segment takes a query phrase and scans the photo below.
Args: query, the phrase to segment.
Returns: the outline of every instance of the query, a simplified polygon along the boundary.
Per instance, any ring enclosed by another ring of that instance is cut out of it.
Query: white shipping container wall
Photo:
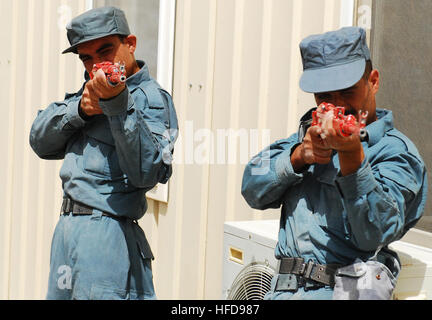
[[[304,36],[338,28],[352,8],[344,9],[345,0],[176,0],[176,11],[173,95],[178,115],[181,135],[176,148],[174,172],[170,181],[168,204],[150,200],[148,212],[140,222],[146,233],[156,258],[153,263],[154,278],[157,295],[162,299],[217,299],[221,297],[223,222],[235,220],[278,219],[279,210],[260,212],[248,208],[240,193],[242,175],[246,161],[240,149],[252,139],[251,130],[269,131],[269,142],[286,137],[296,131],[299,117],[314,104],[313,97],[298,89],[298,80],[302,70],[298,44]],[[50,102],[63,99],[64,93],[77,91],[82,83],[83,67],[75,55],[60,55],[61,51],[68,46],[64,27],[70,18],[86,10],[92,2],[81,0],[0,0],[0,32],[3,49],[0,53],[0,73],[5,79],[0,87],[0,96],[2,115],[0,119],[0,144],[3,155],[0,159],[0,293],[0,299],[44,299],[46,293],[51,239],[59,213],[62,195],[58,172],[62,162],[39,160],[28,144],[29,130],[38,110],[46,107]],[[217,132],[225,133],[230,129],[239,136],[225,136],[225,155],[211,154],[210,147],[223,139]],[[235,139],[236,159],[230,162],[228,157],[233,155],[230,145]],[[239,141],[245,131],[249,140]],[[253,153],[252,147],[246,153]]]
[[[29,143],[29,131],[38,109],[44,109],[50,102],[62,100],[66,92],[73,92],[79,89],[83,74],[83,68],[73,56],[60,54],[68,45],[65,33],[65,26],[72,16],[84,11],[86,2],[82,0],[57,1],[49,0],[0,0],[1,37],[2,49],[0,53],[0,73],[3,79],[0,89],[0,96],[2,116],[0,120],[0,136],[2,155],[0,162],[0,178],[2,182],[0,189],[0,299],[44,299],[46,292],[49,261],[49,251],[53,229],[58,218],[62,194],[58,172],[61,161],[41,161],[31,149]]]

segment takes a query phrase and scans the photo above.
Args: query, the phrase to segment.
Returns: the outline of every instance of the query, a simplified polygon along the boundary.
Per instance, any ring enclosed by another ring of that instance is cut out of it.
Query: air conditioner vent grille
[[[266,263],[260,262],[253,262],[242,269],[235,279],[228,295],[228,300],[262,300],[267,292],[270,291],[271,281],[275,273],[274,269]]]

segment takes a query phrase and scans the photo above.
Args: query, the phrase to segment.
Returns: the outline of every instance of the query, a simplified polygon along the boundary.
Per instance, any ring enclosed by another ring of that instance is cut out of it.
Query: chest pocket
[[[155,134],[162,136],[169,126],[169,111],[164,102],[162,95],[161,90],[158,84],[153,80],[149,80],[141,83],[137,90],[144,94],[147,101],[146,107],[141,111],[144,119],[150,130]]]
[[[313,206],[315,221],[325,230],[331,230],[332,233],[345,234],[349,231],[346,228],[346,214],[344,211],[343,205],[340,194],[337,189],[335,181],[338,170],[334,167],[328,167],[324,170],[320,170],[314,173],[314,182],[310,183],[318,185],[314,188],[311,188],[314,194],[310,194],[310,199],[314,199],[314,206]]]
[[[97,116],[84,130],[84,139],[85,141],[83,149],[83,167],[86,172],[93,175],[105,178],[116,178],[121,177],[123,173],[120,167],[117,154],[115,150],[115,146],[108,120],[105,116]]]

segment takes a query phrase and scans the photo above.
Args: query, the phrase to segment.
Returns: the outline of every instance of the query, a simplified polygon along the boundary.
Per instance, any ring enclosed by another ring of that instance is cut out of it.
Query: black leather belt
[[[320,287],[327,286],[334,287],[335,279],[334,279],[336,271],[342,265],[331,264],[323,265],[315,263],[311,260],[307,262],[302,258],[282,258],[279,263],[279,277],[278,282],[276,285],[276,291],[284,290],[291,291],[297,291],[298,287],[313,288],[315,289]]]
[[[75,201],[69,198],[64,198],[62,203],[61,212],[62,214],[67,215],[71,214],[74,215],[92,215],[94,212],[94,208]],[[124,219],[124,217],[119,216],[105,212],[103,212],[102,215],[116,219]]]

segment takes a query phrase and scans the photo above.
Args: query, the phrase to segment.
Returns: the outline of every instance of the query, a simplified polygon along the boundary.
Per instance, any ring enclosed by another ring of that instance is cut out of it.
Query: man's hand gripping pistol
[[[332,104],[323,102],[319,105],[316,111],[312,112],[312,121],[311,126],[319,126],[323,128],[333,128],[337,130],[341,136],[347,137],[354,134],[359,136],[361,141],[365,140],[367,136],[367,132],[365,128],[368,112],[359,111],[359,121],[356,120],[355,116],[351,115],[345,115],[345,107],[337,107]]]
[[[107,61],[95,64],[94,65],[92,71],[90,74],[90,77],[92,80],[95,74],[99,69],[103,70],[107,79],[109,85],[113,87],[117,86],[120,83],[124,83],[126,80],[126,72],[125,65],[122,63],[114,63]]]

